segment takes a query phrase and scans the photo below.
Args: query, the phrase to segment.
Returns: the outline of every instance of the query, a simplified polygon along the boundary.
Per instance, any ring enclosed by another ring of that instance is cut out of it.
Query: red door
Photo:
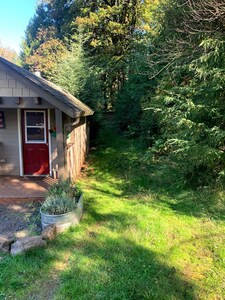
[[[49,175],[49,152],[48,141],[47,114],[46,110],[24,110],[22,113],[23,151],[23,155],[24,175]]]

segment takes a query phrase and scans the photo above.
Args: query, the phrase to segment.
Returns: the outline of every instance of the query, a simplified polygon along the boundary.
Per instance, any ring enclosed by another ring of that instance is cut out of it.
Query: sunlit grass
[[[70,229],[55,240],[44,250],[33,251],[22,256],[16,257],[5,257],[0,263],[0,299],[77,299],[81,300],[92,299],[134,299],[224,299],[225,257],[224,193],[222,189],[212,190],[205,188],[197,190],[186,189],[176,184],[176,178],[179,174],[170,170],[168,166],[146,166],[139,160],[143,153],[137,142],[127,140],[110,129],[106,128],[102,133],[98,148],[92,152],[88,168],[80,180],[85,196],[85,215],[79,226]]]

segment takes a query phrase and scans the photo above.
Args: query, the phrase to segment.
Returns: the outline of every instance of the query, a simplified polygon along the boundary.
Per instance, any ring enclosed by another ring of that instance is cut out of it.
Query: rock
[[[11,255],[14,255],[12,256],[26,252],[28,250],[40,247],[44,247],[47,245],[46,241],[42,240],[42,237],[40,236],[31,236],[23,238],[17,240],[16,242],[11,245]]]
[[[8,253],[10,250],[10,248],[11,244],[15,241],[11,239],[7,239],[5,238],[0,236],[0,252],[3,253]]]
[[[57,232],[57,228],[55,224],[51,224],[47,225],[43,230],[42,233],[42,239],[45,240],[51,240],[55,239]]]

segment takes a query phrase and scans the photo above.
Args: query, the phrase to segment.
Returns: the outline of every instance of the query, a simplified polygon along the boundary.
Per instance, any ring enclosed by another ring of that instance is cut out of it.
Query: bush
[[[79,187],[67,180],[57,184],[53,185],[49,190],[45,198],[46,199],[42,206],[42,212],[47,214],[54,215],[62,214],[67,213],[75,209],[77,205],[77,203],[82,192]]]

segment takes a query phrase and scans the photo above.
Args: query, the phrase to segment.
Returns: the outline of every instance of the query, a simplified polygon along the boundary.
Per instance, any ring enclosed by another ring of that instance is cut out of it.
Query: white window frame
[[[27,110],[23,111],[25,112],[25,120],[24,124],[25,128],[24,127],[25,133],[25,143],[28,144],[45,144],[47,143],[46,126],[46,111],[44,110]],[[27,126],[27,112],[40,112],[44,114],[44,125],[42,126],[37,126],[33,125],[31,126]],[[44,128],[44,140],[36,140],[28,141],[27,138],[27,128],[36,128],[34,127],[39,128]]]

